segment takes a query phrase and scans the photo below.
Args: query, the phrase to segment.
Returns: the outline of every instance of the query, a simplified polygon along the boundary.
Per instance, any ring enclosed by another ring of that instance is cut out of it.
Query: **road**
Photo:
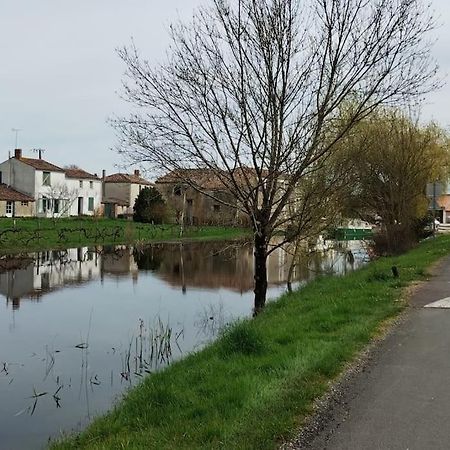
[[[307,445],[297,448],[337,450],[421,450],[450,449],[450,298],[450,267],[450,257],[440,264],[431,280],[418,288],[411,298],[411,305],[403,322],[382,342],[365,369],[349,380],[339,400],[322,424],[323,428]],[[425,306],[440,300],[439,308]]]

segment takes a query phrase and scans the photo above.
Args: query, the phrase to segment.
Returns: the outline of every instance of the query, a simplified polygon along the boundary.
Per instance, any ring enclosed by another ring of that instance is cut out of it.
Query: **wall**
[[[130,207],[130,183],[105,183],[104,190],[105,188],[105,194],[102,202],[109,203],[125,203]],[[131,209],[135,205],[131,205]]]
[[[15,214],[14,217],[30,217],[34,215],[34,202],[28,202],[28,206],[23,205],[22,206],[21,201],[16,201],[14,206],[14,210]],[[3,200],[0,200],[0,217],[5,217],[6,215],[6,204],[7,202]]]
[[[11,158],[0,164],[0,170],[2,173],[2,182],[10,186],[18,191],[26,194],[34,198],[35,196],[34,168],[14,158]]]
[[[247,219],[237,212],[236,208],[225,205],[189,187],[185,191],[186,202],[185,209],[185,224],[203,224],[244,225],[247,223]],[[173,189],[177,187],[176,183],[158,183],[154,186],[159,190],[166,201],[169,209],[169,213],[175,222],[181,220],[181,215],[183,208],[183,193],[177,196]],[[211,194],[220,199],[229,203],[235,203],[234,197],[230,193],[217,191]]]
[[[101,180],[67,178],[66,180],[69,191],[72,193],[71,198],[71,203],[69,211],[69,215],[74,216],[78,216],[78,197],[83,197],[83,206],[81,214],[91,216],[101,207],[102,197],[102,184]],[[93,211],[88,211],[88,201],[89,197],[94,197],[94,207]],[[93,184],[93,188],[90,187],[90,180]],[[80,181],[82,181],[82,186],[80,189]]]

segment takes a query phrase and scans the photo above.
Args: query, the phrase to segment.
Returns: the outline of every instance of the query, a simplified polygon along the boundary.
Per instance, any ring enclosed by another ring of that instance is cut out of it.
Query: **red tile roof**
[[[195,168],[197,169],[184,169],[174,170],[156,180],[157,184],[162,183],[166,183],[170,184],[183,182],[194,185],[203,190],[228,190],[231,177],[232,175],[223,170],[223,176],[219,176],[221,172],[219,170]],[[258,181],[255,170],[251,168],[236,168],[233,174],[234,180],[239,184],[244,186],[248,183],[256,185]],[[267,172],[265,169],[262,175],[263,177],[267,176]]]
[[[206,190],[219,190],[227,188],[225,185],[213,170],[209,169],[181,169],[172,171],[157,179],[156,182],[157,184],[161,183],[162,184],[168,183],[169,184],[184,182],[192,183]]]
[[[12,188],[7,186],[6,184],[1,183],[0,186],[0,200],[5,201],[35,201],[34,198],[20,192],[19,192]]]
[[[27,158],[21,157],[19,158],[15,158],[22,162],[29,165],[38,170],[46,171],[59,172],[64,172],[64,169],[61,168],[57,166],[42,159]]]
[[[143,178],[134,174],[130,174],[116,173],[117,174],[112,174],[106,177],[105,178],[105,182],[108,183],[125,183],[136,184],[147,185],[151,185],[153,184]]]
[[[82,179],[100,180],[98,176],[87,172],[82,169],[78,168],[75,168],[71,169],[65,169],[66,176],[69,178]]]

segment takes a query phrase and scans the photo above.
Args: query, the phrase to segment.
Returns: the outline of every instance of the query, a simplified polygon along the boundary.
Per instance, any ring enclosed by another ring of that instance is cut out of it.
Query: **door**
[[[6,204],[6,217],[13,217],[14,213],[14,202],[10,201],[7,201]]]
[[[82,215],[83,213],[83,197],[78,197],[78,215]]]

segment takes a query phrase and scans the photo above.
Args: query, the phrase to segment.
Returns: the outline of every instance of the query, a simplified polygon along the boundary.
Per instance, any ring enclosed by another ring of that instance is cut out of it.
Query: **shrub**
[[[165,202],[159,191],[153,187],[149,187],[141,190],[135,202],[134,208],[133,221],[138,222],[160,224],[166,220],[167,211]]]

